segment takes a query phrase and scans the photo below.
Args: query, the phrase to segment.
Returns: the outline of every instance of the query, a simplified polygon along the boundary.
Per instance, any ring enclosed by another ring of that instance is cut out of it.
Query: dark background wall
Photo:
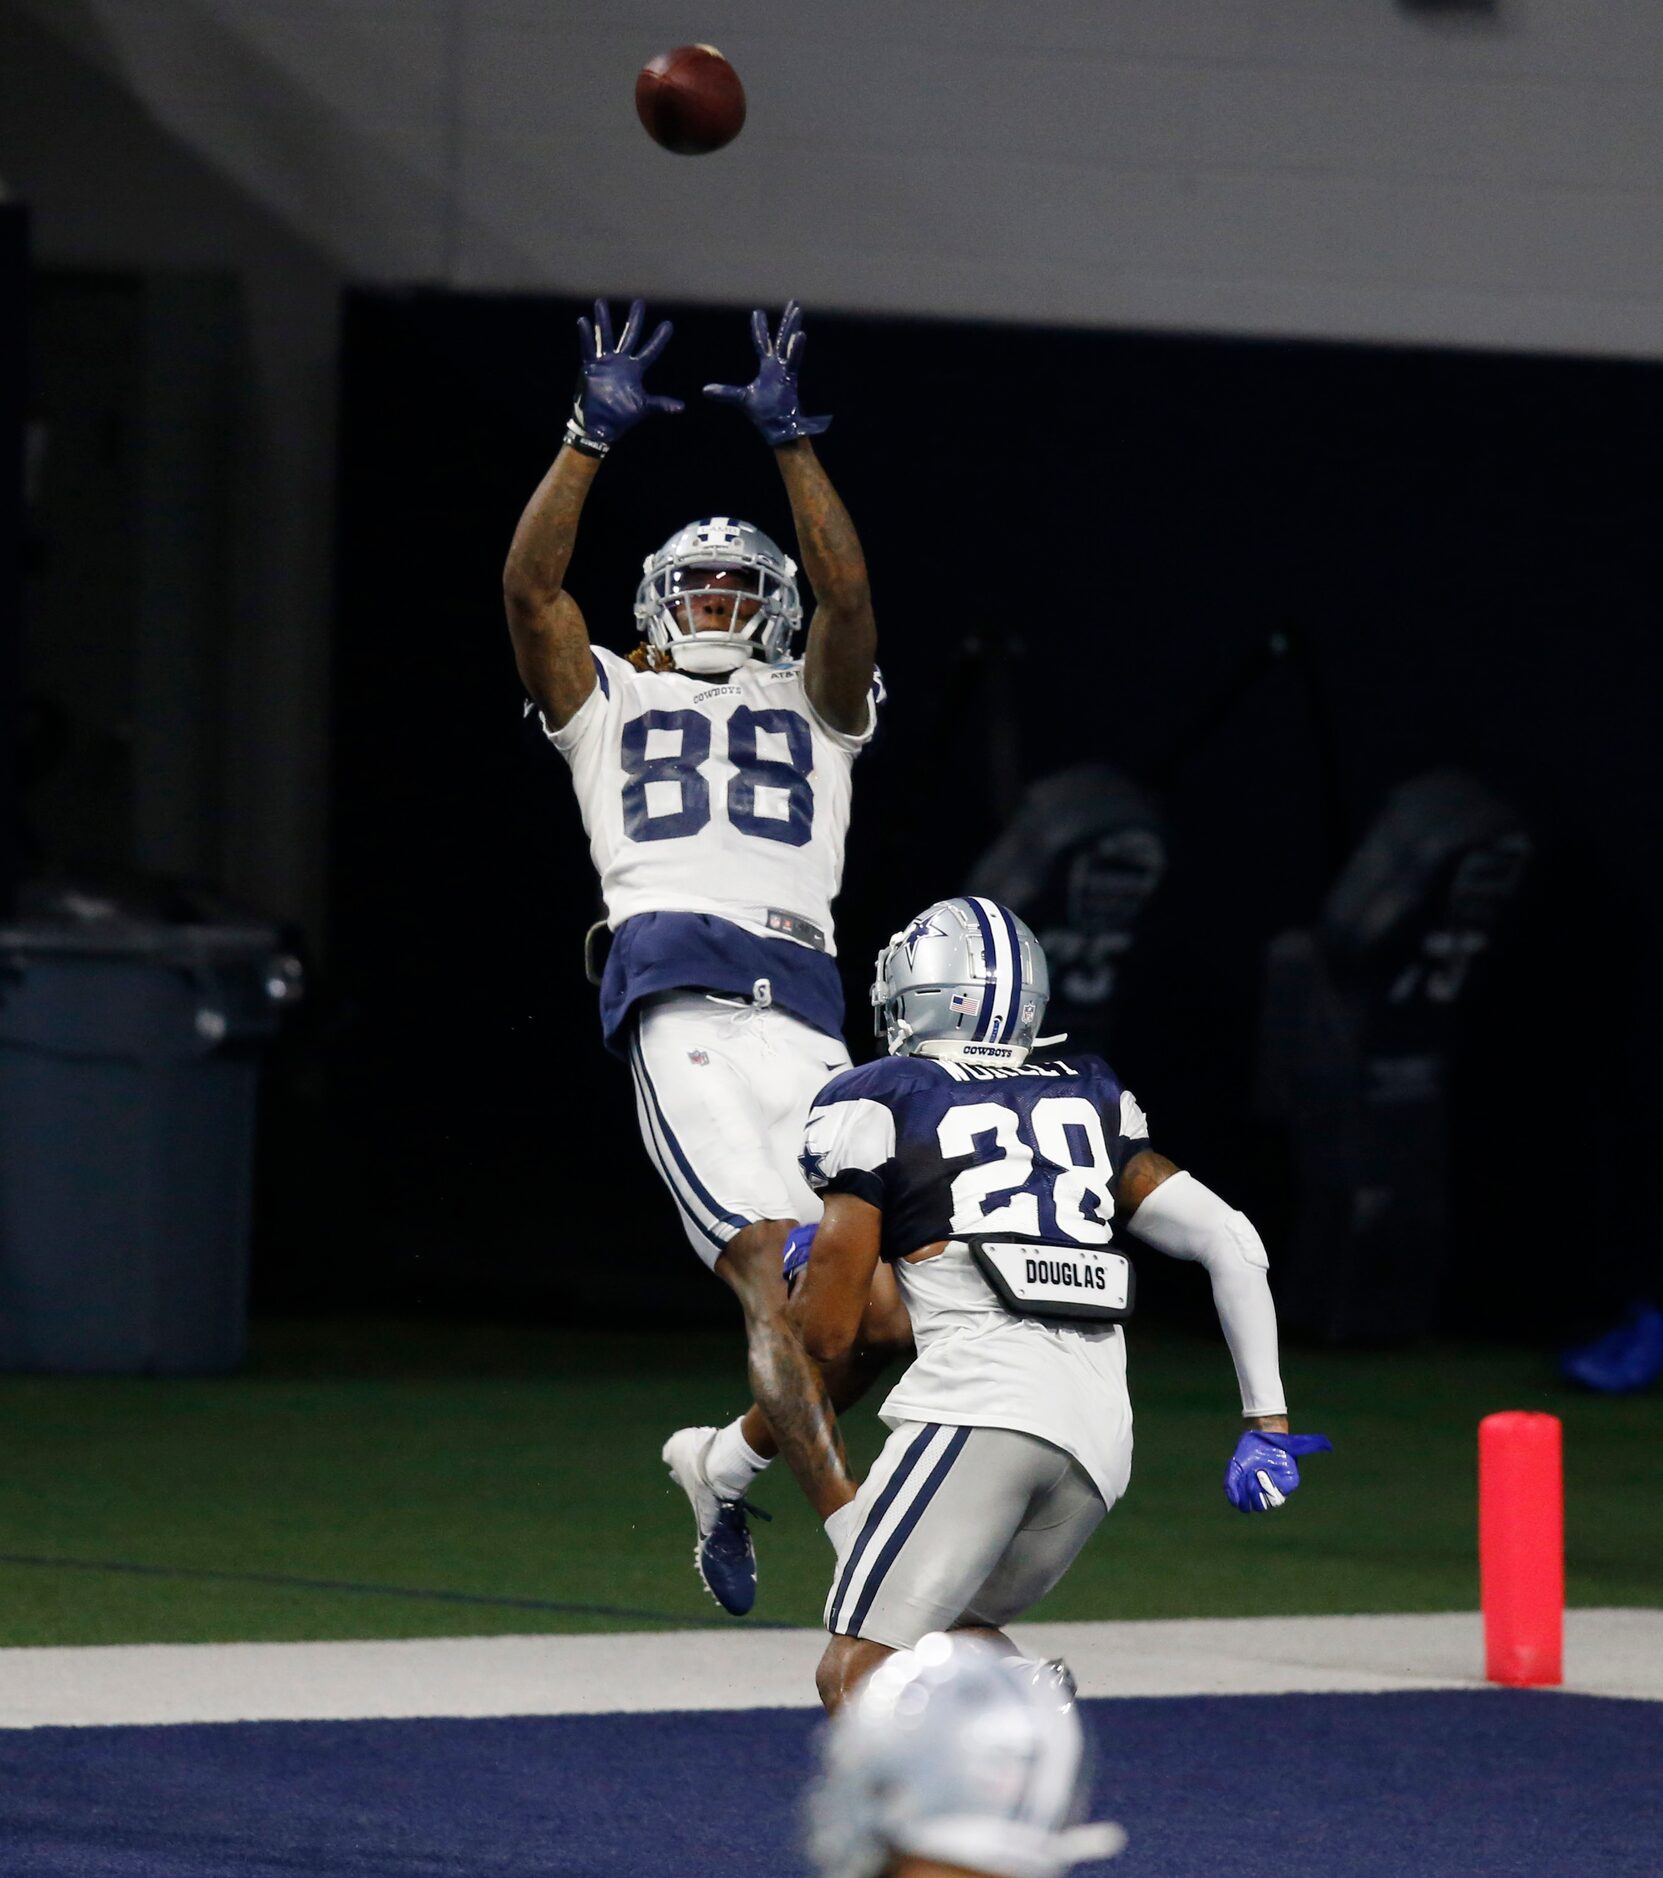
[[[880,745],[861,762],[839,930],[856,1054],[864,1053],[866,975],[875,947],[920,903],[957,887],[1009,808],[997,754],[1015,739],[1022,776],[1098,756],[1159,788],[1172,825],[1173,867],[1152,908],[1114,1053],[1169,1151],[1272,1220],[1286,1204],[1275,1151],[1246,1115],[1264,944],[1304,921],[1392,785],[1435,764],[1461,763],[1513,800],[1536,830],[1540,856],[1530,908],[1468,1013],[1457,1135],[1467,1317],[1498,1324],[1543,1317],[1539,1278],[1568,1224],[1588,1262],[1653,1225],[1608,1204],[1603,1174],[1649,1136],[1658,896],[1651,863],[1663,801],[1656,743],[1659,369],[1635,364],[1224,341],[815,316],[806,402],[837,415],[822,451],[869,548],[891,704]],[[573,1311],[718,1309],[640,1155],[624,1076],[603,1052],[579,953],[596,890],[563,765],[525,732],[497,592],[513,521],[556,444],[570,382],[575,301],[362,291],[348,297],[344,330],[328,972],[276,1065],[264,1173],[260,1284],[272,1301],[327,1293]],[[624,650],[640,558],[692,514],[743,513],[789,541],[788,511],[769,454],[734,416],[694,399],[687,414],[631,436],[598,479],[569,581],[598,639]],[[678,325],[655,381],[680,395],[749,369],[742,312],[654,306]],[[1275,633],[1297,645],[1221,715],[1214,708]]]
[[[19,765],[17,698],[21,673],[21,604],[23,600],[23,413],[26,358],[24,335],[28,329],[28,220],[18,203],[0,203],[0,916],[8,912],[15,893],[19,855],[17,804]]]
[[[22,205],[0,202],[0,916],[12,906],[20,860],[19,825],[16,796],[20,769],[18,701],[21,687],[21,618],[25,451],[24,421],[27,365],[27,217]]]

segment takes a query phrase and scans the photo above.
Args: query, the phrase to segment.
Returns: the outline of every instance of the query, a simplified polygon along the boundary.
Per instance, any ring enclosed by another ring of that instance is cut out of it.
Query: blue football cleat
[[[1635,1392],[1653,1385],[1663,1373],[1663,1309],[1652,1303],[1639,1303],[1632,1306],[1617,1326],[1590,1342],[1567,1349],[1561,1355],[1561,1369],[1566,1379],[1598,1393],[1617,1394]]]
[[[731,1615],[746,1615],[754,1605],[757,1586],[757,1564],[747,1521],[750,1514],[768,1520],[771,1516],[742,1499],[720,1499],[706,1477],[704,1459],[717,1430],[709,1426],[680,1429],[665,1442],[660,1455],[693,1506],[697,1533],[695,1564],[699,1577],[714,1600]]]

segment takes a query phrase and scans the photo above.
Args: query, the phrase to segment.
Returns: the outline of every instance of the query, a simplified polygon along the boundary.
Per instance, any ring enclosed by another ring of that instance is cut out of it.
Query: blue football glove
[[[749,386],[712,384],[704,386],[704,395],[714,400],[739,405],[772,447],[798,438],[816,436],[830,427],[831,417],[805,417],[800,410],[797,377],[807,337],[801,329],[802,312],[794,299],[787,305],[776,334],[770,338],[766,316],[760,308],[752,313],[751,333],[759,359],[757,375]]]
[[[808,1262],[811,1247],[817,1228],[815,1224],[797,1225],[789,1234],[784,1246],[782,1256],[782,1273],[789,1291]]]
[[[1244,1513],[1267,1511],[1282,1506],[1301,1483],[1295,1456],[1332,1450],[1332,1442],[1323,1434],[1303,1435],[1264,1430],[1252,1430],[1242,1434],[1224,1475],[1224,1490],[1231,1503]]]
[[[640,352],[632,352],[642,324],[645,303],[638,298],[632,303],[623,331],[614,344],[609,309],[604,301],[595,301],[593,326],[587,316],[577,319],[581,348],[580,369],[572,415],[565,432],[565,443],[585,454],[601,458],[622,435],[651,413],[679,413],[685,406],[675,398],[648,395],[643,384],[644,371],[658,356],[674,330],[668,321],[662,322]]]

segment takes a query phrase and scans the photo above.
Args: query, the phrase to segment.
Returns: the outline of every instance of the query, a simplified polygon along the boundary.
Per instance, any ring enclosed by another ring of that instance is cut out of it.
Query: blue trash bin
[[[250,920],[175,924],[122,912],[107,901],[69,894],[52,913],[0,928],[0,1370],[62,1373],[192,1373],[233,1369],[245,1356],[254,1132],[260,1049],[301,990],[300,969],[271,926]]]

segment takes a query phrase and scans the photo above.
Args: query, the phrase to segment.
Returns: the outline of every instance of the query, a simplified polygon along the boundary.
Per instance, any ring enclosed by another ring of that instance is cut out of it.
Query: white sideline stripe
[[[146,1645],[0,1649],[0,1727],[439,1717],[465,1718],[816,1706],[812,1673],[825,1641],[822,1630],[746,1631],[715,1631],[269,1644]],[[1447,1614],[1038,1624],[1016,1627],[1017,1641],[1033,1655],[1065,1655],[1086,1697],[1190,1696],[1483,1688],[1482,1628],[1478,1614]],[[1566,1691],[1663,1701],[1663,1610],[1620,1609],[1570,1611],[1566,1623]]]

